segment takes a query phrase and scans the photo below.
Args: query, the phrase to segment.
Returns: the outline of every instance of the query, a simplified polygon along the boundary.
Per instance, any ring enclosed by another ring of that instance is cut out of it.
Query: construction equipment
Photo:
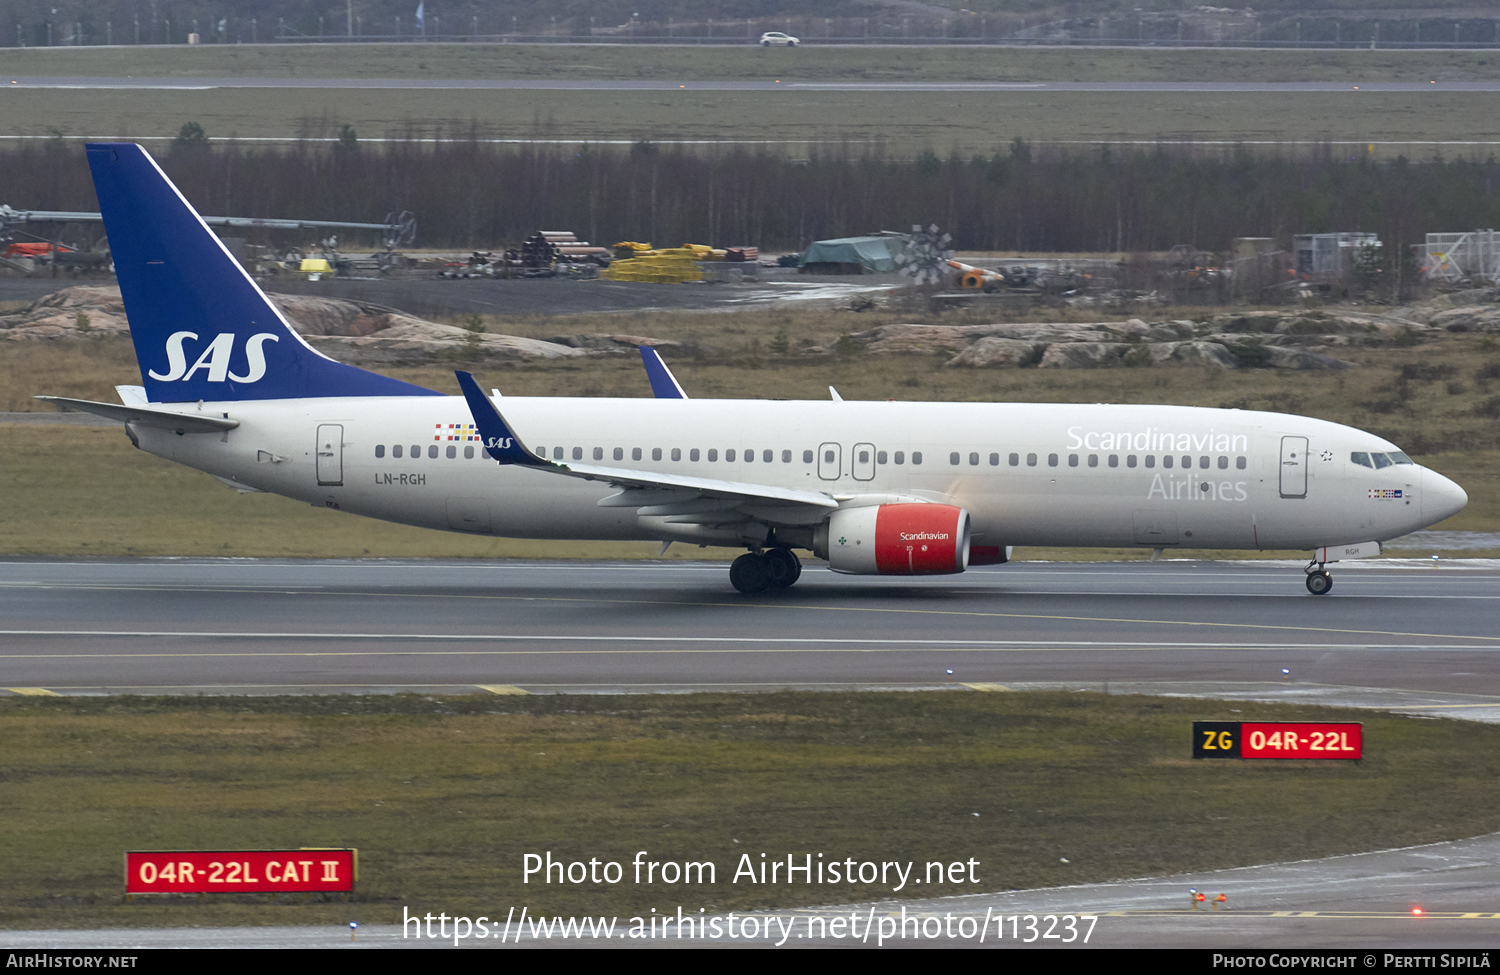
[[[919,225],[914,225],[900,253],[895,258],[896,269],[903,274],[914,278],[916,284],[938,284],[944,279],[948,261],[952,260],[951,235],[944,233],[940,235],[936,224],[931,224],[925,230]]]

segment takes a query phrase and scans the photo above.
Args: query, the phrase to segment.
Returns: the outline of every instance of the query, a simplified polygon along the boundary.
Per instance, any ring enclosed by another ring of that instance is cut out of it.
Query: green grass
[[[669,91],[496,91],[392,90],[379,93],[342,89],[293,92],[227,88],[191,91],[16,89],[0,105],[0,133],[98,138],[172,137],[186,121],[199,122],[212,139],[334,137],[348,123],[364,138],[461,137],[595,141],[688,140],[768,142],[768,149],[801,158],[818,145],[829,151],[873,151],[903,159],[927,150],[965,154],[1005,151],[1017,137],[1032,142],[1155,141],[1310,143],[1353,141],[1360,146],[1334,148],[1355,153],[1375,143],[1375,155],[1426,158],[1434,153],[1433,141],[1500,142],[1500,122],[1489,109],[1494,96],[1483,92],[1159,92],[1003,91],[999,92]],[[1301,154],[1312,147],[1249,146],[1254,151]],[[1489,152],[1482,147],[1447,146],[1445,155]]]
[[[616,697],[0,698],[0,750],[6,757],[0,800],[0,927],[51,927],[390,922],[411,910],[503,917],[509,905],[564,914],[787,907],[885,897],[884,887],[730,884],[739,855],[818,854],[860,860],[980,860],[978,886],[908,886],[898,898],[1070,884],[1324,856],[1472,836],[1500,829],[1493,784],[1500,773],[1500,727],[1301,707],[1059,693],[930,693]],[[130,849],[248,849],[347,845],[360,848],[361,881],[353,904],[234,898],[122,901],[121,853]],[[1367,758],[1361,763],[1191,761],[1191,720],[1363,720]],[[641,849],[657,860],[712,860],[718,883],[691,887],[623,883],[607,889],[520,883],[521,855],[550,850],[556,858],[628,861]]]
[[[0,78],[68,75],[157,77],[514,79],[732,80],[1055,81],[1377,81],[1480,80],[1500,77],[1500,56],[1486,51],[1428,51],[1229,50],[844,47],[764,50],[747,43],[743,46],[591,46],[466,44],[254,45],[90,48],[84,47],[0,49]]]

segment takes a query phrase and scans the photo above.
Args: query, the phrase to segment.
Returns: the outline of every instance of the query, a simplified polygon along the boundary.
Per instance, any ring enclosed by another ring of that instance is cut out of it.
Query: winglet
[[[662,399],[688,399],[687,395],[654,348],[641,344],[638,349],[643,361],[655,398]]]
[[[490,400],[486,398],[471,374],[463,371],[456,371],[456,376],[481,436],[485,451],[500,464],[513,465],[550,467],[554,466],[531,452],[512,431],[503,417]]]

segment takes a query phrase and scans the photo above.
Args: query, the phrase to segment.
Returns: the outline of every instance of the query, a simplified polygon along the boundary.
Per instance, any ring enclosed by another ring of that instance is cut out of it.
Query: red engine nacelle
[[[905,575],[950,574],[962,572],[968,567],[970,548],[970,519],[966,510],[951,505],[910,503],[840,509],[818,530],[813,553],[828,560],[833,571],[855,574]]]

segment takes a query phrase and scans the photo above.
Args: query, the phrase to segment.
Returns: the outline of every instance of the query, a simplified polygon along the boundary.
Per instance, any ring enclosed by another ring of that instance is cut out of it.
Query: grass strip
[[[153,698],[0,698],[0,819],[0,925],[8,928],[392,922],[404,909],[502,917],[511,904],[550,914],[613,914],[792,907],[889,896],[889,885],[730,882],[741,855],[825,854],[825,861],[979,861],[980,884],[907,885],[898,898],[1069,884],[1334,855],[1471,836],[1499,829],[1500,727],[1340,709],[1062,692],[964,692],[715,694],[661,696]],[[123,901],[122,852],[128,849],[247,849],[349,845],[360,849],[361,877],[354,903],[224,896]],[[1367,758],[1361,762],[1191,761],[1189,724],[1194,720],[1363,720]],[[522,855],[549,851],[559,859],[618,861],[627,869],[620,884],[522,884]],[[656,861],[713,861],[715,884],[634,884],[630,862],[640,850]]]

